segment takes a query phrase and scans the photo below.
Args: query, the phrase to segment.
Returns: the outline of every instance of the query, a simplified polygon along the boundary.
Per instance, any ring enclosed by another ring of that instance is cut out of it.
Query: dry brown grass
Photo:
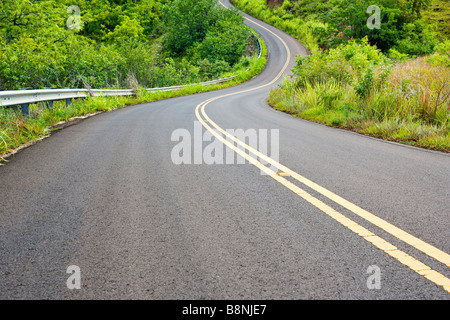
[[[450,93],[450,68],[443,66],[434,66],[427,62],[428,57],[420,57],[415,59],[411,60],[395,65],[390,75],[389,80],[391,87],[403,91],[403,99],[409,100],[414,103],[410,104],[411,106],[415,105],[414,111],[424,115],[426,119],[435,116],[435,112],[439,111],[447,114],[450,110],[450,99],[448,96]],[[406,101],[398,101],[404,106]]]

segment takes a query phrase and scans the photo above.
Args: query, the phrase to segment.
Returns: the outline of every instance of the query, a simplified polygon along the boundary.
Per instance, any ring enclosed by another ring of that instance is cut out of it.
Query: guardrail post
[[[21,104],[21,109],[23,114],[28,116],[29,114],[29,104],[27,103],[25,104]],[[18,90],[29,90],[26,88],[21,88]]]
[[[52,100],[46,102],[46,103],[49,109],[52,109],[53,107],[53,102],[55,101],[50,101]],[[52,88],[46,87],[45,89],[54,89]]]
[[[73,98],[67,98],[66,100],[65,98],[65,103],[66,107],[69,107],[71,105],[72,101]],[[70,87],[66,87],[65,89],[71,89]]]

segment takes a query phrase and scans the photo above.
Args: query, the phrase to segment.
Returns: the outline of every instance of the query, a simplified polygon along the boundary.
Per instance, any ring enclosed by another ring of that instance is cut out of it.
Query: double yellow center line
[[[439,286],[450,293],[450,279],[411,256],[339,212],[272,170],[258,160],[262,160],[288,175],[297,181],[329,199],[398,239],[442,263],[450,268],[450,255],[395,226],[306,178],[241,141],[217,125],[205,112],[205,107],[212,102],[226,97],[260,89],[271,85],[277,81],[287,69],[291,56],[290,50],[284,40],[268,29],[253,20],[246,18],[246,19],[264,29],[279,39],[286,49],[287,55],[286,62],[278,75],[270,82],[261,86],[212,98],[201,103],[195,108],[195,115],[205,128],[221,142],[262,171],[315,207],[395,259]],[[247,154],[242,148],[248,151]]]

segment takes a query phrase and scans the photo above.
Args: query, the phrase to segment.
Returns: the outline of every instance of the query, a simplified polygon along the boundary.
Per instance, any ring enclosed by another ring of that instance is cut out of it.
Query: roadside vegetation
[[[237,77],[230,81],[222,84],[216,84],[205,86],[195,84],[172,91],[159,91],[148,92],[143,88],[139,87],[135,88],[138,93],[135,97],[129,96],[99,97],[73,100],[71,104],[67,107],[64,101],[56,101],[51,109],[44,103],[34,104],[30,105],[30,116],[24,116],[18,108],[0,108],[0,164],[3,159],[16,151],[21,147],[39,140],[54,131],[58,129],[57,124],[63,122],[67,122],[77,117],[89,115],[101,112],[110,111],[132,105],[198,93],[226,88],[249,80],[253,77],[262,72],[266,63],[266,48],[261,39],[262,49],[262,55],[259,59],[256,55],[251,58],[247,69],[236,72]]]
[[[381,11],[381,28],[369,29],[366,22],[370,16],[366,11],[372,1],[320,0],[277,1],[255,0],[233,0],[237,7],[254,15],[286,31],[304,43],[312,54],[306,57],[298,57],[292,78],[285,79],[284,83],[270,93],[269,102],[274,108],[308,120],[355,131],[368,135],[412,145],[446,152],[450,152],[450,48],[448,20],[441,20],[450,14],[450,6],[444,1],[421,0],[417,1],[377,1]]]
[[[201,82],[218,78],[223,74],[242,69],[248,62],[245,52],[251,43],[251,31],[243,23],[243,17],[234,11],[217,6],[215,0],[139,0],[135,1],[113,0],[78,0],[74,8],[72,0],[0,0],[0,89],[13,90],[24,88],[68,87],[79,88],[128,88],[131,81],[137,81],[141,86],[149,88]]]
[[[138,94],[134,97],[101,97],[73,100],[71,106],[65,106],[65,102],[55,102],[51,109],[44,103],[30,105],[30,116],[22,115],[19,107],[6,108],[0,106],[0,158],[23,145],[37,140],[54,130],[54,125],[79,116],[115,109],[130,105],[223,88],[243,82],[258,74],[264,69],[266,49],[260,38],[263,49],[261,59],[257,57],[256,35],[243,24],[243,17],[235,11],[216,6],[216,0],[173,0],[109,1],[99,0],[78,2],[81,12],[82,29],[74,30],[66,27],[67,9],[72,1],[61,0],[47,1],[7,0],[0,3],[0,89],[13,90],[21,88],[133,88]],[[146,92],[144,88],[178,85],[195,84],[175,91],[163,92]],[[238,75],[234,80],[221,84],[202,86],[193,83],[231,76]]]

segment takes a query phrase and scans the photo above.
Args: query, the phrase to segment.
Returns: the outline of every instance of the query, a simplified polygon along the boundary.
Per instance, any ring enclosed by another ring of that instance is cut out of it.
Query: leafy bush
[[[394,48],[392,48],[388,51],[388,55],[391,59],[402,62],[415,58],[415,56],[411,56],[408,54],[399,52],[399,51]]]
[[[212,62],[207,59],[204,59],[200,61],[196,64],[200,67],[199,73],[202,79],[215,78],[224,73],[229,71],[230,70],[230,66],[226,61],[222,60],[217,60],[213,62]]]
[[[360,42],[354,41],[341,45],[334,49],[330,49],[327,53],[317,53],[310,56],[300,57],[297,58],[297,64],[293,70],[294,74],[298,76],[297,82],[300,86],[306,82],[313,83],[328,81],[333,79],[343,84],[350,84],[355,83],[361,90],[371,83],[376,84],[372,80],[375,75],[374,72],[379,69],[383,74],[387,71],[382,68],[387,66],[389,62],[387,58],[376,47],[372,46],[368,43],[367,39],[364,39]]]
[[[225,61],[230,65],[234,65],[240,58],[243,54],[248,43],[248,40],[251,34],[250,30],[241,23],[243,19],[239,16],[235,16],[240,18],[238,19],[232,19],[238,21],[226,20],[218,21],[215,26],[209,29],[202,42],[198,45],[197,49],[202,60],[203,59],[207,59],[211,61],[217,61],[221,60]]]
[[[437,66],[443,66],[450,67],[450,40],[446,40],[446,41],[440,44],[436,47],[436,51],[428,60],[432,65]]]
[[[163,13],[163,17],[167,31],[167,48],[176,54],[180,55],[184,53],[195,44],[201,42],[205,37],[209,28],[215,24],[219,17],[218,10],[220,10],[216,5],[216,0],[173,0],[164,7]]]

